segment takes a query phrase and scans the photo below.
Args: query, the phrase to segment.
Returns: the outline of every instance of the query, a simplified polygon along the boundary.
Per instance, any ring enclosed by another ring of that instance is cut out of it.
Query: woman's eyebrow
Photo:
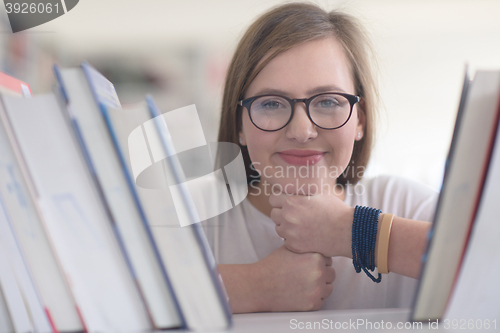
[[[290,97],[288,92],[282,90],[269,88],[264,88],[256,92],[255,96],[264,95],[280,95]]]
[[[307,96],[303,96],[305,98],[313,95],[322,93],[327,92],[341,92],[345,93],[346,91],[338,86],[332,85],[326,85],[324,86],[319,86],[309,90],[306,92]],[[291,98],[301,98],[302,96],[293,96],[288,92],[283,90],[270,88],[264,88],[257,91],[255,96],[264,95],[278,95],[285,96]]]
[[[326,92],[341,92],[345,93],[346,91],[343,89],[337,86],[333,85],[327,85],[323,86],[319,86],[307,91],[307,93],[309,96]]]

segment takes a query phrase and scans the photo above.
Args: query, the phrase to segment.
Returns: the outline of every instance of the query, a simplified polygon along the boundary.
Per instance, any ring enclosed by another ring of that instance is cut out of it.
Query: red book
[[[0,92],[13,94],[25,97],[31,97],[32,93],[30,88],[28,84],[22,81],[8,75],[0,71]]]

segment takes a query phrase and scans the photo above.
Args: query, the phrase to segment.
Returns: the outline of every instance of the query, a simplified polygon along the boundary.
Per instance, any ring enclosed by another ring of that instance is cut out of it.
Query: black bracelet
[[[355,209],[352,230],[352,248],[353,264],[357,273],[360,273],[362,269],[375,283],[380,283],[382,275],[378,272],[378,278],[375,278],[368,270],[373,272],[375,269],[375,246],[378,221],[381,210],[373,208],[361,206],[356,206]]]

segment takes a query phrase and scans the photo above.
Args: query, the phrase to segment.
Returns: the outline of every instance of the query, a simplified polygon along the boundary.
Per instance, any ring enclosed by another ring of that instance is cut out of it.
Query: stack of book
[[[167,191],[155,190],[154,195],[136,185],[129,156],[128,136],[132,130],[158,115],[152,99],[129,110],[123,111],[113,85],[90,65],[84,63],[80,68],[54,68],[60,88],[52,94],[33,96],[27,84],[4,75],[0,77],[0,217],[0,332],[103,332],[107,331],[126,332],[174,328],[198,330],[220,330],[231,326],[231,309],[215,262],[199,223],[181,227]],[[172,171],[167,160],[159,161],[163,169]]]
[[[177,186],[176,198],[162,182],[183,184],[169,130],[188,134],[194,148],[206,143],[197,133],[201,127],[199,120],[179,122],[172,125],[150,120],[162,118],[151,97],[130,109],[122,109],[113,85],[90,65],[85,63],[77,68],[54,68],[59,87],[53,94],[33,96],[28,84],[0,73],[0,332],[129,332],[176,328],[212,331],[226,329],[231,325],[231,311],[221,278],[197,215],[182,186]],[[412,321],[447,320],[470,328],[485,324],[492,328],[500,318],[500,288],[495,278],[499,275],[500,252],[497,245],[500,238],[500,219],[496,210],[500,197],[500,71],[478,71],[472,81],[466,74],[460,105],[440,196],[411,316]],[[244,199],[244,192],[233,191],[232,201],[217,211],[225,211]],[[153,184],[154,190],[139,187],[137,183]],[[182,113],[196,115],[196,111],[188,107]]]

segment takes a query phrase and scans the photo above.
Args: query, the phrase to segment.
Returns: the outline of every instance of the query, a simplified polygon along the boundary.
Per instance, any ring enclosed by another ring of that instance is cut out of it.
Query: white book
[[[114,234],[104,206],[99,197],[83,155],[78,145],[68,119],[65,118],[56,98],[53,94],[24,99],[4,96],[3,100],[6,112],[21,152],[38,194],[38,202],[45,217],[46,228],[65,272],[71,282],[72,291],[79,307],[87,329],[91,332],[106,331],[132,332],[151,328],[145,309]]]
[[[479,324],[484,324],[488,319],[491,329],[500,328],[500,285],[497,280],[500,275],[500,252],[498,247],[500,236],[500,218],[498,212],[498,208],[500,201],[500,121],[496,131],[496,138],[480,203],[465,256],[456,286],[453,292],[445,318],[452,320],[455,319],[459,320],[463,319],[472,320],[474,328],[479,329]]]
[[[57,258],[54,254],[53,249],[44,229],[39,211],[34,201],[34,194],[27,185],[15,156],[16,152],[9,143],[8,134],[9,126],[3,110],[3,104],[0,104],[0,195],[13,232],[26,262],[28,273],[23,273],[23,266],[16,266],[26,286],[25,291],[29,300],[36,302],[34,298],[34,291],[30,290],[27,275],[32,277],[34,286],[38,292],[45,313],[55,329],[61,332],[71,332],[84,330],[76,306],[65,277],[61,269]],[[35,309],[31,309],[37,324],[39,323],[38,316]],[[42,323],[38,328],[43,328]]]
[[[6,302],[2,291],[0,287],[0,333],[9,333],[13,332],[14,328],[13,328]]]
[[[14,274],[10,266],[4,244],[0,241],[0,288],[5,298],[5,300],[14,330],[17,333],[25,333],[33,331],[27,308],[26,308],[19,286],[16,281]],[[1,209],[0,216],[0,220],[5,219],[5,215],[3,214],[3,209]]]
[[[208,260],[213,257],[210,249],[205,247],[203,241],[204,234],[199,234],[200,224],[181,227],[179,215],[176,210],[168,184],[157,189],[147,189],[134,185],[153,229],[157,244],[159,245],[163,260],[168,271],[188,328],[196,330],[211,330],[227,328],[231,322],[231,317],[223,285],[213,261]],[[160,137],[152,133],[157,131],[149,109],[145,103],[130,109],[113,109],[105,106],[104,110],[110,131],[115,139],[117,148],[124,156],[123,160],[127,162],[127,169],[131,170],[129,150],[131,138],[136,135],[142,135],[142,127],[147,132],[147,136],[151,141],[151,136]],[[154,172],[150,174],[150,181],[161,182],[174,177],[172,171],[166,172],[170,167],[167,159],[157,162],[156,170],[164,175],[154,178]],[[160,142],[154,142],[157,148],[163,149]],[[184,210],[184,215],[189,213]],[[150,142],[150,148],[154,145]]]
[[[89,163],[95,175],[98,185],[102,191],[103,199],[107,204],[112,218],[122,239],[126,253],[129,257],[133,269],[155,327],[160,328],[178,327],[183,325],[180,312],[177,305],[165,270],[143,212],[132,192],[124,171],[113,145],[112,139],[108,132],[103,116],[93,95],[88,81],[82,68],[61,69],[55,68],[62,89],[67,101],[67,108],[73,120],[74,126],[81,138],[81,143],[87,154]],[[119,103],[112,84],[96,72],[97,80],[101,80],[101,87],[104,85],[118,107]]]
[[[443,185],[437,208],[428,248],[421,274],[412,316],[413,320],[441,319],[444,314],[460,268],[481,195],[496,130],[500,110],[499,105],[500,97],[500,71],[478,71],[475,75],[466,94],[462,96],[461,111],[458,116],[447,164]],[[484,265],[492,265],[488,262]]]
[[[7,256],[8,261],[16,279],[34,327],[35,331],[42,333],[51,333],[52,329],[37,290],[33,284],[33,280],[27,266],[23,255],[17,241],[16,237],[11,228],[11,223],[4,209],[0,194],[0,241]]]

